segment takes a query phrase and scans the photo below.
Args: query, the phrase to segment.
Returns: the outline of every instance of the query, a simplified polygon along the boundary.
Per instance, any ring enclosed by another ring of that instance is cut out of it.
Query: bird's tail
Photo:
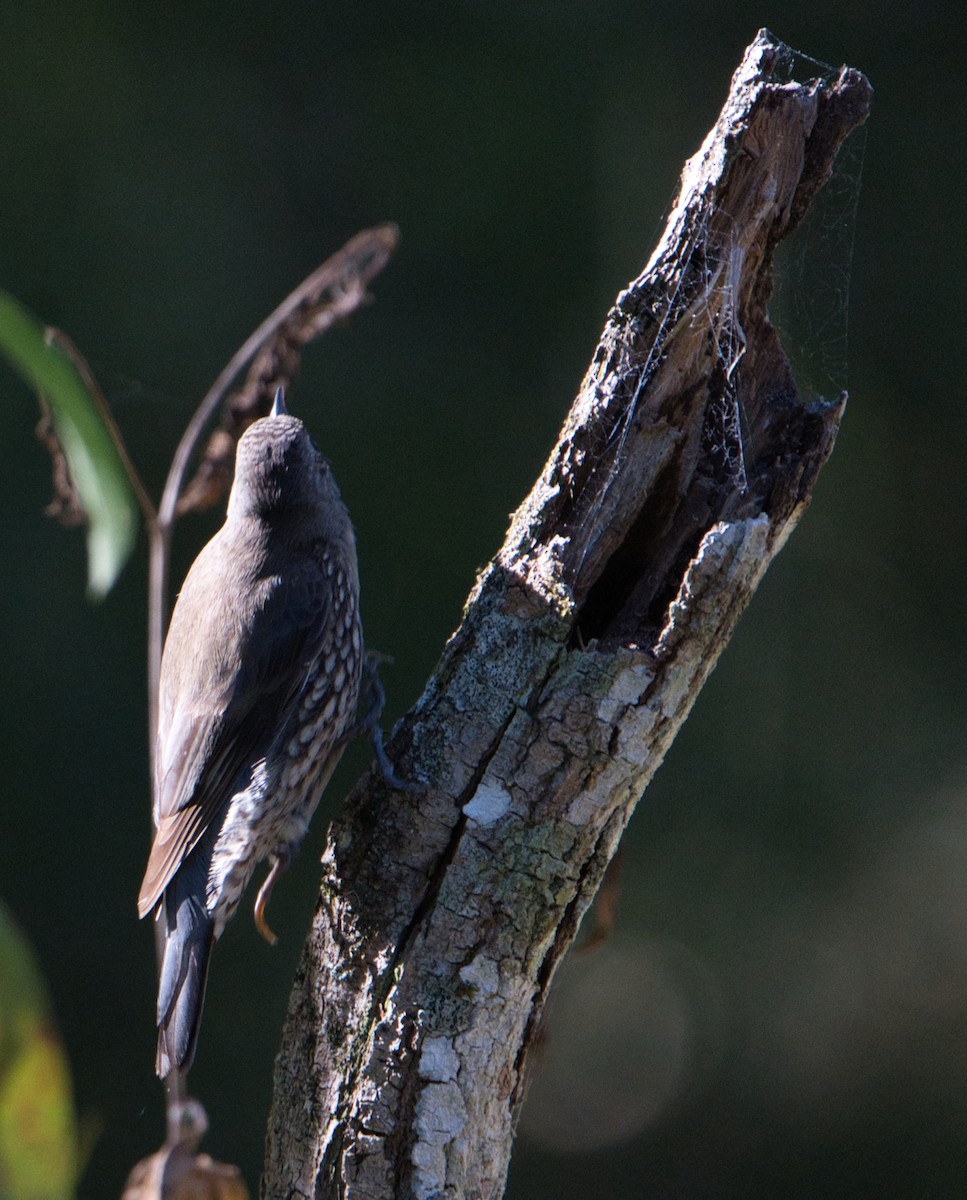
[[[164,948],[160,973],[157,1014],[158,1036],[156,1072],[163,1080],[172,1069],[187,1070],[194,1057],[204,998],[211,952],[214,941],[214,924],[196,889],[190,888],[190,881],[179,877],[185,873],[183,867],[164,893],[159,919],[165,923]]]

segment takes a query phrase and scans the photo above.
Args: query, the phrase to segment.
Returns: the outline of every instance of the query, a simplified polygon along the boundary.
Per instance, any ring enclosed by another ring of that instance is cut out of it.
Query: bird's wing
[[[286,579],[276,577],[267,581],[263,600],[253,610],[233,655],[223,655],[224,663],[212,669],[211,658],[196,646],[198,657],[182,656],[189,665],[187,680],[182,679],[175,708],[158,745],[159,789],[156,832],[137,904],[142,917],[154,909],[172,876],[240,786],[248,784],[241,774],[268,755],[286,711],[305,685],[311,666],[319,654],[328,623],[329,593],[322,568],[314,564]],[[184,697],[194,694],[201,702],[187,703]],[[191,688],[197,674],[198,688]]]

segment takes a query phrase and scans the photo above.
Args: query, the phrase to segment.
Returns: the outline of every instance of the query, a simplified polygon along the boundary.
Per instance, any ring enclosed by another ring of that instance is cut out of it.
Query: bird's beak
[[[285,402],[285,390],[283,386],[279,386],[276,392],[272,409],[270,415],[273,417],[288,415],[288,411]]]

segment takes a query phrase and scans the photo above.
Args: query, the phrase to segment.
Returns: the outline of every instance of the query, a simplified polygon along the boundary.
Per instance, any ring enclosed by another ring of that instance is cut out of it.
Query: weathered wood
[[[362,779],[329,832],[320,900],[294,987],[276,1075],[262,1194],[267,1197],[496,1197],[502,1193],[531,1041],[556,968],[574,936],[635,806],[769,564],[798,520],[836,435],[845,400],[809,405],[798,399],[788,364],[767,316],[773,250],[807,212],[846,135],[866,118],[872,92],[855,70],[801,85],[775,80],[783,49],[763,31],[744,55],[722,114],[697,155],[688,163],[665,233],[644,272],[619,295],[561,437],[534,489],[514,517],[503,547],[478,579],[463,616],[419,702],[396,729],[389,751],[401,775],[427,781],[423,794],[395,792],[374,773]]]

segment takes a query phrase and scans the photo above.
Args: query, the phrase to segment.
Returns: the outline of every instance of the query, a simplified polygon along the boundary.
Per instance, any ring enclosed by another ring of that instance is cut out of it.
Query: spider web
[[[848,311],[855,229],[866,140],[865,124],[849,134],[838,151],[830,177],[817,194],[802,222],[777,248],[773,258],[773,290],[768,313],[790,363],[800,398],[804,403],[831,402],[846,394],[848,379]],[[701,247],[710,263],[717,262],[717,269],[706,268],[709,285],[707,310],[715,356],[703,429],[703,445],[716,480],[747,492],[746,434],[741,400],[735,385],[735,373],[747,344],[738,314],[737,294],[742,268],[742,249],[735,241],[731,246]],[[784,45],[773,71],[773,82],[833,83],[841,71]]]
[[[831,177],[821,189],[800,226],[777,249],[774,259],[774,293],[768,311],[793,369],[797,387],[803,400],[833,400],[846,393],[848,382],[848,310],[856,220],[866,142],[866,125],[852,131],[838,151]],[[776,71],[781,81],[790,82],[798,73],[828,81],[837,77],[839,70],[786,47]]]
[[[681,323],[707,327],[708,353],[712,361],[702,433],[702,450],[715,484],[747,492],[748,432],[735,373],[746,350],[746,336],[739,317],[738,294],[745,252],[719,211],[705,211],[681,245],[681,256],[699,265],[698,284],[685,285],[683,276],[659,309],[636,313],[633,323],[652,325],[649,349],[635,368],[635,388],[628,404],[605,436],[602,458],[610,458],[610,466],[594,505],[600,508],[616,475],[643,396],[661,362],[670,340]],[[849,287],[856,215],[865,146],[865,126],[847,136],[836,158],[831,175],[797,229],[778,247],[773,260],[774,282],[768,313],[780,336],[802,401],[834,400],[846,391]],[[771,76],[776,83],[833,81],[840,71],[785,45]],[[581,549],[579,571],[589,550],[589,541]],[[661,247],[644,271],[651,270]]]

